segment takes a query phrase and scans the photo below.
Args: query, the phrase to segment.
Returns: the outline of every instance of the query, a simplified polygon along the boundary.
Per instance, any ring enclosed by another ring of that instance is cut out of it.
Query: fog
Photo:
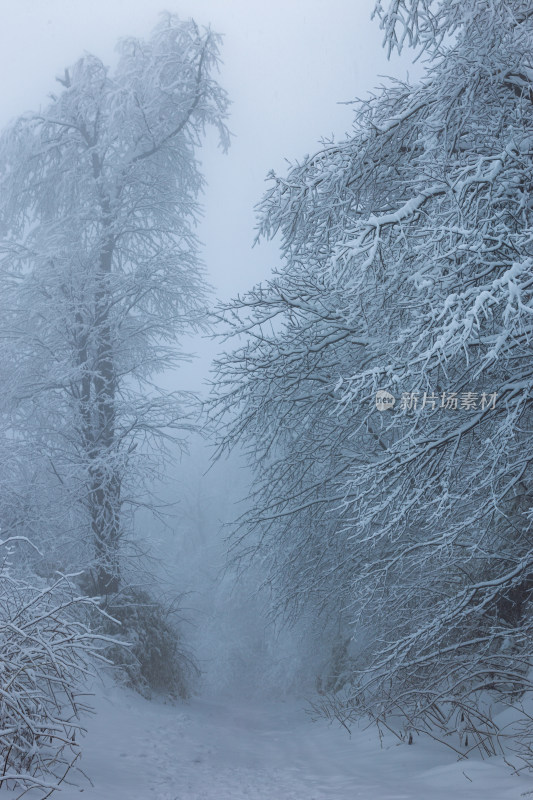
[[[403,78],[421,73],[421,65],[412,66],[410,53],[388,60],[382,46],[383,35],[376,20],[370,20],[373,4],[370,0],[219,0],[169,3],[161,7],[152,0],[97,0],[87,3],[76,0],[22,0],[4,4],[3,24],[0,33],[0,73],[2,77],[1,126],[21,113],[42,106],[66,67],[77,60],[83,52],[93,53],[112,66],[116,41],[123,36],[148,36],[162,8],[210,27],[224,36],[220,80],[232,102],[229,124],[233,137],[229,153],[222,155],[212,134],[199,153],[207,183],[204,199],[204,217],[198,233],[204,245],[203,257],[214,296],[226,299],[266,278],[279,259],[275,242],[253,247],[256,222],[254,208],[264,191],[269,170],[283,171],[288,163],[318,149],[319,139],[342,135],[350,129],[354,113],[350,102],[369,93],[389,76]],[[164,382],[173,387],[200,391],[219,344],[196,337],[185,349],[202,357]]]
[[[212,287],[211,301],[226,300],[268,277],[280,260],[276,241],[254,245],[256,220],[254,208],[264,192],[267,173],[272,169],[283,172],[289,163],[317,150],[321,138],[341,137],[351,128],[354,99],[365,97],[390,74],[403,78],[413,69],[409,56],[387,60],[378,23],[370,20],[372,5],[368,0],[272,0],[265,2],[238,0],[183,2],[166,4],[166,10],[210,26],[223,36],[219,81],[231,99],[229,126],[233,138],[228,153],[221,153],[211,132],[198,154],[207,183],[202,201],[204,212],[198,231],[207,278]],[[240,688],[285,691],[316,673],[323,648],[331,647],[329,639],[317,646],[322,634],[307,620],[296,629],[281,631],[265,617],[266,595],[255,593],[262,580],[261,565],[243,575],[225,572],[228,524],[241,514],[251,479],[239,454],[210,466],[211,444],[202,437],[190,435],[187,450],[155,486],[165,512],[158,520],[140,510],[135,516],[136,538],[159,560],[153,569],[166,590],[185,594],[185,616],[192,626],[189,639],[204,672],[205,688],[215,691]],[[0,38],[0,69],[2,77],[1,126],[26,111],[40,109],[57,85],[55,78],[87,51],[112,66],[115,62],[115,43],[120,37],[149,35],[161,10],[153,0],[75,0],[22,0],[5,6]],[[183,343],[183,349],[196,357],[175,372],[162,375],[159,382],[166,388],[205,393],[210,364],[222,345],[211,337],[197,335]]]
[[[171,0],[164,7],[154,0],[3,0],[0,34],[0,632],[0,787],[43,800],[59,789],[70,800],[86,789],[89,800],[328,800],[475,797],[530,795],[533,770],[533,528],[532,233],[533,16],[522,0],[453,2],[406,0]],[[259,223],[273,236],[258,240]]]

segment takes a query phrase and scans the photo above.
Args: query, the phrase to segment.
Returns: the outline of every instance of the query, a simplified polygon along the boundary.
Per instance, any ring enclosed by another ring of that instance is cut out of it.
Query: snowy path
[[[66,787],[56,796],[62,800],[210,800],[400,800],[459,800],[472,798],[502,800],[533,795],[533,777],[511,777],[507,768],[495,759],[487,762],[469,761],[456,762],[453,756],[429,743],[418,743],[411,747],[390,742],[381,749],[375,732],[358,732],[350,739],[344,731],[323,722],[312,723],[297,704],[257,702],[235,705],[231,700],[223,704],[194,699],[189,704],[176,706],[148,702],[133,694],[114,689],[97,698],[97,716],[89,721],[89,732],[84,744],[83,769],[91,776],[94,786]]]

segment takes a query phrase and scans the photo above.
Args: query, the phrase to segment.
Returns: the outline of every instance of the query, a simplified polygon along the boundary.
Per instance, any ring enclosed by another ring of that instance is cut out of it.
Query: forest
[[[237,290],[214,290],[201,232],[217,210],[204,205],[212,158],[230,160],[240,138],[231,130],[235,103],[224,81],[225,33],[172,10],[156,15],[151,33],[119,37],[111,64],[87,50],[62,71],[36,111],[20,111],[0,132],[0,711],[0,794],[27,798],[74,797],[185,800],[199,798],[377,798],[519,797],[533,793],[533,357],[533,6],[523,0],[357,0],[357,14],[379,32],[385,57],[412,61],[414,78],[389,77],[349,100],[350,130],[330,136],[327,119],[312,152],[276,162],[258,196],[248,240],[267,253],[269,268]],[[190,379],[192,354],[199,341],[207,380]],[[321,0],[309,4],[328,15]]]

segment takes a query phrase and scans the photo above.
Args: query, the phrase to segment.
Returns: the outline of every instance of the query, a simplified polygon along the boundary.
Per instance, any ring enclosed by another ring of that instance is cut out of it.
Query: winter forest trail
[[[412,747],[385,740],[381,749],[375,730],[355,731],[351,738],[341,729],[320,721],[313,723],[297,702],[240,701],[217,702],[194,697],[188,704],[173,705],[147,701],[130,692],[112,689],[99,693],[96,700],[97,713],[89,722],[81,767],[91,778],[93,786],[66,787],[56,796],[62,800],[198,800],[390,800],[447,800],[451,798],[507,800],[533,794],[533,778],[509,776],[509,770],[497,759],[487,762],[472,760],[457,762],[451,754],[428,743],[418,742]]]

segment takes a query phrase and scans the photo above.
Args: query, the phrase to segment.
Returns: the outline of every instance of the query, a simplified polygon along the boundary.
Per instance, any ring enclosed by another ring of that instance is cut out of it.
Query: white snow
[[[146,700],[121,688],[99,689],[95,699],[96,715],[89,720],[81,766],[94,783],[92,787],[86,782],[77,787],[66,786],[56,796],[62,800],[228,800],[422,800],[509,799],[533,796],[533,777],[527,775],[513,776],[502,760],[495,758],[483,761],[476,757],[458,761],[454,754],[430,741],[416,740],[412,747],[387,737],[381,746],[375,729],[354,731],[351,737],[342,729],[321,720],[313,722],[303,709],[304,701],[234,700],[217,701],[198,698],[176,705]]]

